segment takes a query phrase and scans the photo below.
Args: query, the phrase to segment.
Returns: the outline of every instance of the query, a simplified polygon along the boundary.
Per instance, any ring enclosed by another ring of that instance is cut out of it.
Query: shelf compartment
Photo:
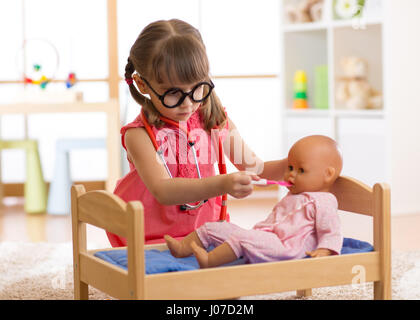
[[[368,25],[365,29],[361,29],[357,30],[347,26],[340,27],[333,30],[333,34],[334,52],[333,56],[334,62],[335,84],[337,84],[339,79],[344,76],[340,62],[343,57],[350,56],[354,56],[362,58],[366,60],[368,64],[368,74],[367,79],[369,83],[374,89],[379,91],[383,96],[383,78],[382,41],[382,25]],[[348,110],[335,99],[336,92],[333,92],[334,96],[335,107],[337,110],[356,111],[369,111],[367,110]]]
[[[289,32],[284,34],[284,67],[285,98],[286,108],[292,109],[294,97],[294,75],[297,70],[305,70],[307,77],[307,91],[308,103],[310,108],[314,107],[314,101],[315,89],[314,85],[315,81],[315,67],[322,65],[327,65],[328,61],[327,30],[312,30],[304,33],[298,32]]]

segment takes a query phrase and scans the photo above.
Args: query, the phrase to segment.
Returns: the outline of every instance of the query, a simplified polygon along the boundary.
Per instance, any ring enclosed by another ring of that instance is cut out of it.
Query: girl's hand
[[[257,181],[261,179],[254,173],[245,171],[240,171],[226,175],[226,181],[227,193],[234,197],[239,199],[244,198],[251,194],[253,190],[253,186],[250,181],[254,180]]]

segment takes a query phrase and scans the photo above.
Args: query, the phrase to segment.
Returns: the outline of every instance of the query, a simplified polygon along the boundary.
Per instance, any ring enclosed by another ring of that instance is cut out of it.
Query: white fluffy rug
[[[73,299],[72,244],[68,243],[55,244],[51,243],[33,243],[1,242],[0,247],[0,300],[17,300],[46,299],[50,300]],[[392,259],[392,282],[393,299],[420,299],[420,251],[412,252],[394,252]],[[304,299],[352,299],[356,300],[367,299],[372,299],[372,283],[352,286],[333,287],[314,289],[312,296]],[[297,299],[294,291],[284,293],[247,297],[243,297],[240,299]],[[89,298],[98,300],[111,299],[107,295],[95,289],[90,287]],[[93,249],[96,245],[90,245],[88,249]]]

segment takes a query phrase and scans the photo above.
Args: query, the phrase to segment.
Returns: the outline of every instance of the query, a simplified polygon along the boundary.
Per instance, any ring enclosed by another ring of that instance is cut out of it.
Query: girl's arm
[[[264,169],[261,175],[259,175],[261,178],[280,181],[278,180],[283,180],[287,167],[287,158],[279,160],[276,160],[264,162]]]
[[[257,179],[253,175],[244,172],[240,172],[227,175],[220,175],[201,179],[191,178],[170,178],[164,166],[159,160],[153,145],[145,129],[143,128],[132,128],[125,133],[125,142],[129,159],[133,162],[138,174],[148,189],[159,202],[165,205],[175,205],[200,201],[228,193],[234,197],[241,198],[248,196],[252,191],[251,179]]]
[[[249,171],[258,174],[261,178],[273,180],[282,180],[287,167],[287,159],[276,160],[264,162],[252,151],[242,138],[236,126],[229,117],[228,119],[229,123],[229,138],[224,141],[224,151],[236,168],[241,171]]]

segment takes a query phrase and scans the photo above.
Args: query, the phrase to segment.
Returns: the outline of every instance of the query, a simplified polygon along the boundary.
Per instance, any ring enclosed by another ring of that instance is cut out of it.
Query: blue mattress
[[[163,251],[155,250],[145,250],[145,264],[146,274],[152,274],[168,272],[193,270],[199,268],[198,263],[194,256],[183,258],[176,258],[172,256],[168,250]],[[105,251],[100,251],[93,254],[97,257],[117,266],[127,270],[127,253],[126,249],[117,250]],[[366,242],[350,238],[344,238],[341,254],[347,254],[368,252],[373,251],[373,246]],[[223,266],[244,264],[244,259],[239,259],[233,262]]]

